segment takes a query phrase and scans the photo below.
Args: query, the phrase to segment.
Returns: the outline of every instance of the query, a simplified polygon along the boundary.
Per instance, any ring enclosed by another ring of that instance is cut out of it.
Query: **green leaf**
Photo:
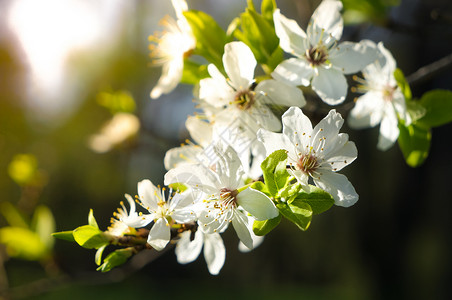
[[[53,215],[51,211],[48,207],[43,205],[39,205],[34,212],[31,229],[35,231],[40,237],[42,242],[46,245],[48,249],[51,249],[54,243],[54,240],[51,235],[55,230],[55,221]]]
[[[291,184],[280,190],[277,196],[277,198],[291,199],[289,198],[291,198],[299,192],[302,187],[297,181],[295,184]]]
[[[398,141],[399,146],[402,152],[407,164],[412,167],[416,167],[421,165],[425,160],[427,158],[430,146],[431,136],[431,130],[417,126],[416,124],[412,124],[408,127],[403,124],[403,122],[399,122],[399,129],[400,131]]]
[[[99,267],[98,266],[97,271],[106,272],[110,271],[113,268],[123,264],[132,256],[135,250],[132,248],[126,248],[124,249],[120,249],[113,252],[108,255],[104,260],[103,264]]]
[[[411,101],[406,103],[408,113],[409,113],[412,122],[416,122],[425,115],[427,111],[423,105],[422,105],[417,101]]]
[[[307,230],[311,222],[313,213],[311,207],[306,203],[300,201],[295,203],[290,204],[284,203],[277,203],[276,205],[282,215],[291,221],[296,225],[303,231]]]
[[[25,228],[8,226],[6,227],[0,228],[0,243],[5,245],[8,255],[16,258],[28,260],[39,260],[45,257],[48,253],[48,249],[41,239],[37,233]]]
[[[417,121],[422,125],[429,127],[435,127],[443,125],[452,122],[452,91],[436,89],[437,90],[432,90],[425,93],[420,100],[420,104],[425,107],[426,111],[425,115]]]
[[[92,249],[94,248],[97,249],[107,244],[109,244],[110,240],[111,240],[109,236],[104,233],[97,228],[90,225],[85,225],[75,229],[73,232],[74,239],[79,245],[85,248]]]
[[[105,249],[108,245],[104,245],[102,246],[96,251],[95,258],[95,263],[99,266],[101,265],[102,261],[102,255]]]
[[[254,189],[262,192],[268,196],[272,196],[268,189],[268,188],[264,183],[260,181],[256,181],[251,184],[250,187]]]
[[[19,212],[15,206],[9,202],[5,201],[0,203],[0,211],[10,226],[15,227],[29,228],[29,226],[23,215]]]
[[[242,41],[250,47],[257,61],[261,64],[267,65],[272,55],[279,45],[279,39],[276,35],[273,23],[264,18],[263,16],[252,10],[246,8],[246,11],[241,14],[241,27],[242,31],[240,35],[237,30],[236,38]]]
[[[277,150],[271,154],[262,162],[261,167],[263,174],[264,180],[269,192],[272,196],[276,196],[280,189],[284,188],[289,178],[289,174],[286,169],[287,154],[287,150]]]
[[[73,231],[64,231],[60,232],[57,232],[50,234],[54,237],[59,239],[64,240],[71,242],[76,242],[73,235]]]
[[[207,69],[207,65],[201,65],[192,61],[188,59],[184,59],[184,67],[182,76],[181,81],[181,83],[189,84],[193,85],[198,84],[200,80],[209,76]]]
[[[224,46],[226,43],[226,34],[224,31],[211,16],[201,11],[191,10],[183,12],[183,13],[189,24],[196,39],[196,46],[194,53],[202,56],[210,62],[216,65],[221,70],[223,69],[222,64],[222,56],[224,52]]]
[[[90,208],[88,219],[88,224],[95,228],[99,229],[99,227],[95,218],[93,214],[93,210],[91,209]]]
[[[271,22],[273,22],[273,13],[277,7],[276,4],[275,0],[263,0],[261,4],[261,10],[262,16],[266,19]]]
[[[313,214],[319,214],[331,208],[334,204],[334,198],[330,194],[319,188],[315,186],[309,185],[309,191],[302,190],[298,193],[296,197],[288,201],[290,204],[298,206],[303,202],[309,204],[312,210]]]
[[[259,221],[255,220],[253,224],[253,231],[256,235],[261,236],[263,236],[267,234],[277,226],[278,226],[280,222],[282,217],[280,213],[278,216],[272,219],[265,220],[263,221]]]
[[[411,90],[407,81],[406,80],[404,75],[402,71],[398,68],[394,71],[394,76],[396,81],[402,92],[406,100],[406,101],[410,101],[412,99],[412,95]]]

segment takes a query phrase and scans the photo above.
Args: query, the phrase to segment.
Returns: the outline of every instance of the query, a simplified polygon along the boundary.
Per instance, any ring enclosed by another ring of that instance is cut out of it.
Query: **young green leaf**
[[[291,221],[296,225],[303,231],[307,230],[311,222],[313,213],[311,208],[310,208],[309,204],[301,202],[293,204],[281,203],[277,203],[276,205],[282,215]]]
[[[431,130],[417,126],[416,124],[412,124],[407,127],[402,123],[404,122],[399,122],[399,129],[400,131],[398,139],[398,143],[401,150],[403,154],[407,164],[412,167],[416,167],[421,165],[425,160],[427,158],[430,146],[431,136]]]
[[[40,237],[42,242],[45,244],[48,249],[51,249],[54,243],[54,240],[51,235],[55,230],[55,221],[53,215],[51,211],[47,206],[43,205],[39,205],[35,210],[33,217],[31,229],[35,231]]]
[[[193,85],[198,84],[200,80],[209,76],[207,69],[207,65],[201,65],[192,61],[188,59],[184,59],[184,67],[182,76],[181,81],[181,83],[189,84]]]
[[[268,189],[268,188],[264,183],[260,181],[256,181],[251,184],[250,187],[254,189],[262,192],[268,196],[270,197],[272,196]]]
[[[191,10],[183,13],[192,30],[193,33],[197,41],[196,44],[195,54],[199,54],[222,70],[222,57],[224,50],[224,46],[226,43],[226,34],[224,31],[211,16],[201,11]]]
[[[0,244],[6,245],[6,250],[9,256],[27,260],[37,260],[41,259],[47,255],[49,250],[43,242],[38,234],[26,228],[8,226],[0,228]]]
[[[420,100],[420,104],[427,110],[424,116],[417,121],[423,126],[430,127],[435,127],[443,125],[452,122],[452,91],[436,89],[437,90],[432,90],[425,93]]]
[[[132,256],[135,250],[132,248],[126,248],[124,249],[120,249],[113,252],[108,255],[104,260],[103,264],[99,267],[98,266],[97,271],[106,272],[110,271],[113,268],[123,264]]]
[[[334,204],[334,199],[330,194],[315,186],[309,185],[309,191],[300,190],[296,197],[288,201],[289,204],[297,206],[301,206],[301,203],[307,203],[311,207],[313,214],[319,214],[331,208]]]
[[[102,246],[96,251],[95,258],[95,263],[99,266],[101,265],[102,261],[102,255],[105,249],[108,245],[104,245]]]
[[[95,228],[99,229],[99,227],[95,218],[93,214],[93,210],[91,209],[90,208],[88,219],[88,224]]]
[[[405,78],[404,74],[403,73],[398,67],[394,72],[394,76],[397,83],[405,97],[406,101],[410,101],[412,99],[412,95],[411,90],[408,83]]]
[[[289,174],[286,169],[287,155],[286,150],[277,150],[271,154],[262,162],[261,167],[263,174],[264,180],[269,192],[273,196],[277,195],[280,190],[285,187],[286,184],[289,177]]]
[[[59,239],[64,240],[71,242],[76,242],[73,235],[73,231],[64,231],[60,232],[57,232],[50,234],[54,237]]]
[[[253,226],[253,231],[256,235],[260,236],[264,236],[267,234],[277,226],[278,226],[280,222],[282,217],[280,213],[278,216],[272,219],[270,219],[262,221],[254,221]]]
[[[263,0],[261,4],[261,13],[264,18],[271,22],[273,22],[273,13],[276,9],[277,8],[275,0]]]
[[[97,228],[93,226],[89,225],[85,225],[75,229],[73,232],[74,239],[79,245],[85,248],[90,249],[94,248],[97,249],[104,245],[109,244],[111,238]]]

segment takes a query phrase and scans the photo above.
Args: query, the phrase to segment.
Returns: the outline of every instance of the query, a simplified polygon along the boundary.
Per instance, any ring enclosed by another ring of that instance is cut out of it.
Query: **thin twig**
[[[410,85],[415,85],[427,80],[432,77],[445,70],[452,67],[452,53],[428,65],[422,67],[415,72],[405,78]]]

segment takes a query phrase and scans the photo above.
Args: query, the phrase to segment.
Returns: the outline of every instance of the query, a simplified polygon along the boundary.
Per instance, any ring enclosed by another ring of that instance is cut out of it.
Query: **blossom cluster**
[[[132,247],[127,257],[142,249],[143,242],[138,242],[139,247],[122,237],[145,237],[145,247],[160,251],[172,244],[176,244],[175,252],[179,263],[189,263],[198,257],[202,248],[210,274],[218,274],[224,263],[226,252],[221,235],[231,224],[240,241],[239,248],[244,251],[252,250],[262,242],[263,236],[277,226],[283,216],[305,231],[309,226],[313,215],[324,211],[334,205],[348,207],[356,203],[359,197],[352,184],[340,171],[357,158],[357,149],[346,133],[339,132],[345,120],[334,108],[317,124],[313,125],[302,109],[306,103],[302,90],[309,86],[326,105],[339,105],[345,101],[349,89],[345,75],[361,72],[363,78],[354,77],[360,84],[357,91],[362,92],[348,118],[349,126],[357,128],[372,127],[381,123],[378,148],[386,150],[396,141],[399,134],[399,122],[410,126],[411,118],[405,103],[405,97],[394,76],[396,63],[389,51],[380,43],[364,40],[357,43],[341,40],[344,25],[341,14],[342,2],[334,0],[324,0],[314,12],[306,29],[302,29],[296,21],[285,17],[272,1],[263,1],[263,7],[271,14],[259,15],[250,7],[248,13],[273,31],[276,45],[262,46],[268,53],[264,55],[257,44],[247,37],[247,29],[242,26],[242,31],[225,39],[221,47],[221,55],[211,55],[217,48],[200,39],[210,33],[201,34],[192,18],[199,16],[198,22],[211,20],[204,14],[191,12],[185,0],[172,0],[177,19],[165,18],[166,32],[152,38],[151,56],[157,64],[162,65],[162,75],[151,93],[151,99],[170,92],[192,71],[194,62],[188,59],[195,54],[203,55],[210,63],[190,78],[195,85],[194,97],[200,112],[186,119],[186,127],[192,139],[183,146],[168,150],[164,159],[165,169],[164,184],[169,188],[160,188],[148,180],[139,181],[136,198],[126,194],[129,210],[123,204],[116,214],[103,242],[92,247],[103,250],[107,243]],[[323,201],[321,205],[310,200],[312,194]],[[74,237],[79,244],[87,243],[80,240],[74,230]],[[292,58],[284,59],[283,51]]]

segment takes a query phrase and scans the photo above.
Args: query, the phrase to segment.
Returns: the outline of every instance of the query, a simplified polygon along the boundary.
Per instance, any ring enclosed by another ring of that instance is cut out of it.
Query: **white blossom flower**
[[[143,180],[138,183],[138,198],[142,206],[149,211],[149,214],[141,214],[129,219],[125,223],[132,227],[142,227],[154,221],[154,223],[149,233],[147,243],[158,251],[163,250],[169,241],[171,236],[170,232],[170,228],[173,223],[185,223],[196,220],[196,216],[190,208],[193,202],[193,193],[180,194],[176,193],[173,197],[170,189],[168,199],[166,199],[164,193],[165,189],[161,189],[154,186],[150,180]]]
[[[257,179],[262,173],[260,165],[265,158],[265,149],[261,143],[257,142],[256,135],[246,130],[241,130],[240,126],[220,126],[204,120],[195,116],[189,116],[186,121],[185,125],[192,138],[194,143],[188,141],[180,147],[173,148],[167,151],[165,155],[164,162],[165,168],[169,170],[176,167],[181,164],[192,163],[200,163],[208,166],[212,160],[212,155],[215,155],[213,148],[219,141],[223,145],[231,146],[237,153],[242,163],[245,178]]]
[[[136,220],[140,217],[136,211],[136,207],[135,203],[133,199],[130,195],[126,194],[124,195],[130,206],[130,210],[128,213],[123,201],[120,202],[121,208],[118,208],[118,211],[113,213],[114,218],[111,218],[111,224],[108,228],[109,233],[115,236],[122,236],[125,234],[131,233],[136,226],[130,226],[132,225],[136,225],[138,224],[133,224],[132,220]]]
[[[357,150],[355,144],[348,140],[348,134],[338,132],[343,124],[343,120],[340,114],[333,110],[313,128],[310,121],[299,108],[291,107],[282,115],[283,129],[283,133],[274,133],[263,129],[259,130],[258,135],[259,140],[264,144],[268,154],[280,149],[284,149],[288,151],[288,163],[290,168],[288,170],[305,188],[308,187],[308,181],[311,177],[315,185],[319,187],[332,195],[336,205],[347,207],[352,205],[358,200],[358,196],[354,188],[345,175],[336,173],[356,159],[357,155]]]
[[[279,119],[275,116],[267,105],[272,104],[291,106],[304,106],[305,102],[301,90],[281,82],[272,79],[262,81],[256,84],[254,77],[254,73],[257,63],[252,52],[249,47],[242,42],[232,42],[225,45],[225,51],[223,57],[223,65],[228,78],[224,77],[214,64],[208,65],[208,71],[211,77],[200,80],[199,98],[219,110],[215,115],[215,123],[228,126],[239,123],[230,122],[234,120],[239,120],[242,124],[246,124],[254,134],[262,127],[271,130],[279,130],[281,126]]]
[[[152,90],[150,96],[155,99],[172,91],[181,80],[184,64],[184,58],[195,48],[196,40],[187,21],[182,12],[189,10],[185,0],[171,0],[176,13],[177,21],[167,15],[161,22],[167,29],[161,35],[157,34],[149,37],[150,41],[155,43],[150,45],[152,63],[158,65],[162,65],[163,67],[161,76],[156,85]]]
[[[165,184],[180,182],[194,189],[204,193],[203,208],[197,213],[198,219],[199,229],[206,233],[222,232],[231,222],[239,238],[248,248],[252,249],[253,243],[248,225],[247,213],[251,214],[256,220],[266,220],[278,216],[279,212],[271,199],[261,192],[251,188],[247,188],[239,192],[238,189],[243,186],[242,177],[243,171],[239,157],[231,147],[227,147],[225,151],[221,152],[220,148],[215,148],[219,160],[211,167],[200,164],[191,165],[187,164],[179,166],[169,171],[165,176]]]
[[[375,59],[375,49],[368,45],[369,41],[364,40],[359,43],[348,42],[338,43],[343,31],[343,22],[340,12],[342,5],[341,1],[325,0],[315,10],[305,33],[294,20],[289,19],[282,15],[278,8],[274,13],[275,32],[280,39],[280,46],[286,52],[297,57],[283,61],[271,74],[274,78],[296,86],[302,85],[307,86],[312,85],[312,89],[318,94],[323,101],[330,105],[336,105],[342,103],[345,99],[348,86],[344,74],[351,74],[359,71]]]
[[[387,150],[394,144],[399,135],[398,118],[404,120],[406,124],[410,125],[411,119],[407,111],[404,95],[398,86],[393,74],[396,69],[396,63],[392,55],[381,42],[375,47],[378,47],[378,60],[363,69],[364,80],[359,80],[360,84],[358,90],[366,93],[357,99],[355,106],[351,111],[348,120],[350,127],[360,129],[358,128],[374,127],[380,123],[380,133],[377,148],[381,150]]]
[[[215,233],[207,234],[199,230],[194,233],[194,238],[191,240],[192,231],[184,231],[176,245],[175,253],[177,257],[177,261],[181,264],[186,264],[194,261],[199,255],[204,245],[204,248],[203,252],[210,274],[214,275],[218,275],[225,262],[226,250],[222,239],[219,233]]]

